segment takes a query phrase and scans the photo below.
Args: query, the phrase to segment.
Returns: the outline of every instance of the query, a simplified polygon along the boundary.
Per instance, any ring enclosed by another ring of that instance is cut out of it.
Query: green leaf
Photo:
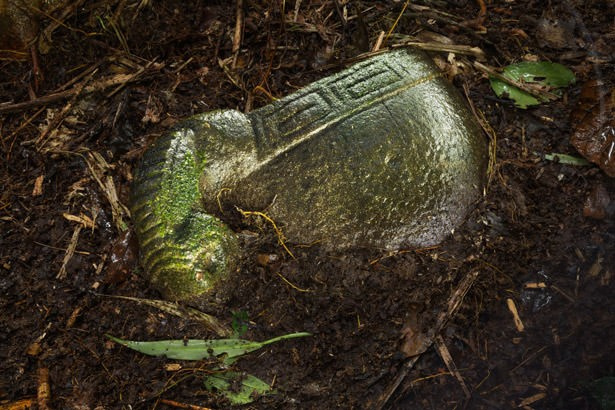
[[[565,154],[554,153],[552,154],[546,154],[544,159],[551,161],[557,161],[562,164],[572,165],[579,166],[587,166],[592,165],[590,162],[583,158],[573,156]]]
[[[269,385],[260,379],[252,375],[229,371],[213,374],[204,379],[205,388],[210,391],[216,390],[223,394],[232,404],[237,405],[251,403],[256,396],[274,393]]]
[[[550,88],[562,88],[574,83],[576,79],[573,72],[561,64],[548,62],[523,62],[510,65],[504,68],[502,75],[507,78],[520,83],[535,84]],[[540,104],[542,101],[530,94],[516,87],[506,83],[494,77],[490,77],[490,83],[492,88],[498,97],[506,96],[514,101],[516,106],[520,108],[527,108],[528,106]]]
[[[153,356],[160,356],[164,355],[168,358],[180,360],[200,360],[206,358],[222,358],[225,363],[232,363],[236,358],[270,344],[283,340],[301,337],[310,336],[310,333],[302,332],[284,335],[260,342],[238,339],[225,339],[203,340],[198,339],[178,340],[147,341],[143,342],[137,341],[130,341],[117,338],[110,335],[105,335],[110,339],[117,343],[142,353]]]

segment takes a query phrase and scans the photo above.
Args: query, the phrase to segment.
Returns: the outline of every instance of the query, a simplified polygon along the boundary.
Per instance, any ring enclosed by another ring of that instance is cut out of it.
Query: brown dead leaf
[[[163,110],[162,105],[158,99],[154,98],[150,95],[148,98],[144,115],[141,120],[144,123],[150,123],[155,124],[160,122],[160,115]]]
[[[419,355],[425,351],[431,345],[431,338],[426,333],[422,331],[422,322],[419,318],[420,314],[418,307],[414,306],[409,311],[406,321],[401,331],[401,335],[402,342],[400,350],[407,357],[411,357]]]
[[[127,230],[120,234],[118,238],[114,241],[110,254],[110,262],[105,275],[105,283],[108,283],[116,285],[125,281],[129,276],[136,263],[138,252],[137,242],[131,230]]]
[[[578,104],[571,115],[571,122],[573,129],[573,134],[571,138],[571,143],[586,159],[596,164],[609,176],[615,177],[615,89],[609,89],[603,82],[592,80],[583,86]]]
[[[611,201],[609,194],[605,187],[601,184],[596,184],[589,195],[586,199],[583,209],[583,216],[594,219],[604,219],[607,215],[607,210]]]

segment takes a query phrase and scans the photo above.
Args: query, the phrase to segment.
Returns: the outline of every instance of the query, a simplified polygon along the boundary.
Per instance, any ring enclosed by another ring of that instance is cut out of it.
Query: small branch
[[[49,380],[49,369],[46,367],[39,367],[38,372],[37,402],[39,410],[49,410],[50,408],[49,403],[51,399],[51,396]]]
[[[12,104],[8,104],[0,105],[0,114],[21,111],[59,101],[72,97],[81,93],[85,94],[89,94],[107,89],[112,87],[121,86],[140,80],[142,75],[151,64],[149,64],[145,67],[139,68],[136,72],[129,74],[121,74],[108,76],[96,81],[90,85],[85,86],[78,84],[71,89],[50,94],[29,101]]]
[[[435,339],[435,343],[441,358],[445,363],[450,373],[454,375],[459,382],[467,399],[471,397],[471,393],[464,380],[457,368],[447,347],[442,336],[438,335]]]
[[[57,275],[56,274],[56,279],[64,279],[66,276],[66,267],[68,263],[74,254],[78,243],[79,234],[82,228],[82,225],[76,225],[72,235],[70,243],[67,249],[63,260],[62,265]]]
[[[485,59],[484,51],[478,47],[474,47],[466,45],[449,44],[445,44],[433,42],[426,42],[408,41],[401,43],[392,45],[392,48],[411,46],[417,48],[428,51],[449,52],[457,54],[469,55],[481,60]]]
[[[183,306],[177,303],[161,300],[136,298],[132,297],[115,295],[108,295],[95,293],[95,295],[103,297],[127,300],[153,307],[170,314],[185,319],[197,321],[201,323],[221,337],[229,337],[232,333],[231,329],[219,321],[216,317],[187,306]]]
[[[236,0],[236,22],[234,34],[233,39],[232,49],[233,57],[232,68],[235,69],[242,38],[244,14],[243,11],[243,0]]]

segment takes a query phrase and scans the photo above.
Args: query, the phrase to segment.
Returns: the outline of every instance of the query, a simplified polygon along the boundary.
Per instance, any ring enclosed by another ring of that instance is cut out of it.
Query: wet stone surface
[[[236,248],[226,245],[234,240],[234,234],[214,221],[198,227],[210,233],[184,235],[184,231],[194,232],[202,217],[210,219],[223,208],[262,212],[275,221],[289,241],[295,243],[320,243],[330,250],[364,247],[387,249],[438,244],[459,225],[483,189],[486,167],[486,141],[458,92],[442,78],[438,70],[422,52],[398,49],[361,62],[342,72],[316,82],[295,93],[246,115],[232,110],[212,112],[196,116],[165,137],[146,155],[136,181],[134,212],[146,262],[157,284],[166,293],[176,294],[174,276],[194,276],[193,270],[209,270],[195,289],[198,294],[209,287],[232,266]],[[213,245],[199,266],[188,260],[197,249],[196,240],[203,246],[204,236],[213,234],[221,243]],[[181,251],[186,259],[186,269],[176,268]],[[172,259],[164,248],[173,249]],[[201,200],[207,215],[202,215]]]

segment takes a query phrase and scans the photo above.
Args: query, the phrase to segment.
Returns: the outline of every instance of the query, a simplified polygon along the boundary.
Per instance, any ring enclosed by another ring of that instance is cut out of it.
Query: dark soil
[[[422,11],[412,1],[384,46],[402,43],[402,34],[426,39],[426,32],[442,34],[456,43],[479,47],[487,54],[484,63],[496,67],[532,58],[563,63],[574,71],[578,80],[556,101],[523,111],[494,95],[485,76],[470,65],[475,58],[431,52],[447,71],[459,70],[453,81],[491,126],[496,161],[486,193],[464,225],[439,246],[390,254],[374,250],[361,250],[327,256],[317,248],[293,248],[296,259],[289,258],[266,225],[262,231],[244,221],[234,227],[259,234],[234,282],[206,304],[207,311],[230,325],[233,312],[246,312],[250,320],[245,339],[262,340],[294,331],[310,331],[314,336],[274,344],[237,362],[237,368],[274,384],[279,394],[258,398],[249,408],[374,408],[406,367],[403,334],[430,332],[461,280],[477,271],[478,275],[462,304],[439,334],[470,394],[442,360],[442,350],[431,346],[419,358],[386,403],[387,408],[479,409],[488,408],[580,409],[599,408],[588,388],[590,382],[615,373],[614,285],[615,261],[615,181],[595,166],[574,166],[544,159],[546,153],[578,154],[570,144],[570,115],[575,109],[583,82],[598,79],[610,88],[615,80],[615,9],[609,1],[546,2],[529,0],[488,2],[484,21],[477,19],[480,1],[428,1]],[[233,53],[236,2],[106,0],[50,9],[40,20],[41,31],[62,20],[38,52],[38,61],[0,60],[0,102],[31,104],[0,113],[1,162],[0,172],[0,403],[36,398],[46,371],[49,375],[48,409],[164,409],[186,404],[228,409],[229,403],[203,389],[202,377],[212,366],[207,362],[183,362],[179,372],[165,366],[175,361],[141,355],[106,340],[105,334],[136,340],[211,338],[216,336],[199,324],[134,302],[101,295],[159,298],[140,276],[134,241],[126,236],[91,168],[95,152],[109,164],[97,175],[117,188],[120,202],[127,204],[132,172],[146,146],[175,122],[192,114],[218,108],[253,109],[340,68],[351,59],[373,47],[379,34],[390,30],[405,5],[403,1],[244,1],[244,24],[239,52]],[[610,197],[596,213],[585,205],[597,191]],[[91,85],[113,77],[118,83],[92,92],[80,86],[82,80]],[[507,302],[514,301],[525,329],[517,330]],[[84,227],[64,215],[87,216],[95,227]],[[71,241],[76,242],[76,252],[63,263]],[[74,92],[41,102],[37,98],[56,95],[66,89]]]

